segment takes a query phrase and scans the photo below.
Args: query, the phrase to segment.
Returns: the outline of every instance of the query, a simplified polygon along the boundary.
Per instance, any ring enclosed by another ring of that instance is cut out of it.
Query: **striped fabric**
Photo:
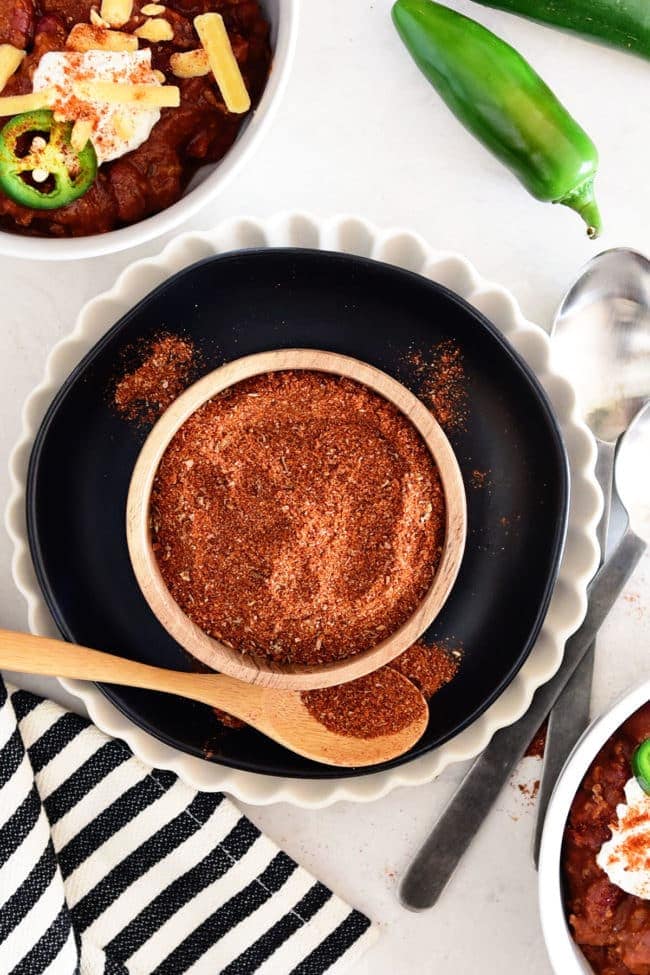
[[[222,794],[197,792],[169,772],[144,766],[121,741],[108,738],[87,720],[31,694],[4,684],[0,677],[0,975],[219,975],[314,975],[345,972],[376,937],[376,929],[274,845]]]

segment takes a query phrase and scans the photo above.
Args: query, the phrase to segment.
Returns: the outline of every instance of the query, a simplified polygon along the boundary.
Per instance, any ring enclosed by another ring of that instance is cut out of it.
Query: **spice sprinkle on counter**
[[[203,631],[241,652],[260,654],[280,661],[313,664],[339,659],[377,645],[410,617],[430,587],[442,552],[445,530],[445,501],[434,460],[415,428],[390,402],[355,381],[314,371],[288,370],[252,377],[228,389],[198,409],[177,432],[163,456],[153,486],[150,511],[152,543],[164,581],[179,606]]]

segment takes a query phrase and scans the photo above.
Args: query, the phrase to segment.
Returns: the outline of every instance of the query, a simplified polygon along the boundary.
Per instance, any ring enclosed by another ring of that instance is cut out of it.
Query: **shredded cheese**
[[[127,142],[133,137],[135,129],[135,124],[132,118],[122,114],[116,113],[114,117],[114,128],[117,136]]]
[[[218,85],[227,108],[230,112],[240,114],[249,110],[251,102],[222,17],[216,13],[207,13],[194,17],[194,24],[202,44],[208,56],[209,64]]]
[[[49,108],[55,100],[57,94],[53,91],[48,89],[45,89],[27,94],[11,96],[0,96],[0,117],[17,115],[22,113],[40,110]]]
[[[209,73],[210,67],[208,56],[205,50],[203,48],[184,52],[174,53],[170,58],[170,66],[174,75],[181,78],[187,78],[203,76]]]
[[[128,22],[132,14],[133,0],[102,0],[100,13],[102,18],[112,26],[120,27]]]
[[[66,41],[67,48],[80,53],[84,53],[91,50],[120,51],[136,51],[138,47],[138,40],[133,35],[88,24],[77,24],[72,29]]]
[[[156,43],[173,40],[174,32],[170,22],[163,18],[154,18],[148,20],[139,27],[134,32],[136,36],[152,43]]]
[[[15,47],[9,44],[0,44],[0,91],[4,90],[7,83],[16,71],[24,58],[26,52]]]
[[[96,82],[78,82],[73,85],[75,95],[81,99],[97,101],[112,104],[128,104],[145,108],[178,107],[180,103],[180,89],[175,86],[163,86],[140,84],[124,84],[109,82],[98,81]]]
[[[105,28],[110,28],[110,24],[102,18],[97,9],[98,8],[92,7],[90,13],[90,21],[92,25]]]
[[[80,152],[87,144],[91,136],[93,129],[92,122],[80,119],[74,123],[70,138],[71,146],[75,151]]]
[[[91,139],[99,166],[136,149],[148,139],[153,128],[160,118],[160,107],[143,105],[142,100],[128,103],[109,102],[93,95],[93,86],[101,83],[108,84],[109,90],[121,92],[135,85],[145,88],[160,90],[161,84],[151,65],[151,49],[132,52],[90,51],[82,53],[72,52],[49,52],[43,55],[33,76],[34,91],[49,89],[56,93],[51,108],[62,120],[76,123],[81,120],[92,125]],[[83,139],[84,129],[75,131],[75,139]],[[77,85],[86,85],[86,91],[80,94]]]

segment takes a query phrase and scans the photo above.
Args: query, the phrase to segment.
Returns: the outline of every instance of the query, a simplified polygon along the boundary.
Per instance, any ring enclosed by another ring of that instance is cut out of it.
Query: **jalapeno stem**
[[[580,215],[587,225],[587,233],[591,240],[598,237],[602,228],[602,221],[599,209],[594,195],[593,180],[589,179],[579,188],[556,202],[575,210]]]

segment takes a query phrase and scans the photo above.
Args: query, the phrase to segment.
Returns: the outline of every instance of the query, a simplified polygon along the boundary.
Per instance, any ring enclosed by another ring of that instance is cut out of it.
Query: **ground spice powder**
[[[459,669],[462,652],[459,648],[450,649],[443,643],[427,645],[423,641],[418,641],[390,663],[390,667],[398,671],[412,682],[428,700],[432,696],[455,677]]]
[[[313,664],[341,658],[374,646],[401,625],[417,607],[430,586],[440,558],[444,537],[445,505],[441,482],[428,449],[410,422],[388,401],[356,382],[318,372],[289,370],[257,376],[236,385],[198,409],[175,435],[161,462],[152,492],[151,515],[152,541],[163,577],[174,599],[194,622],[208,634],[241,651],[262,654],[277,660]]]
[[[333,732],[354,737],[369,738],[398,731],[410,724],[417,714],[410,699],[405,699],[402,683],[387,676],[391,671],[401,674],[417,687],[425,698],[429,699],[454,678],[458,671],[462,653],[460,649],[450,649],[443,644],[427,645],[419,640],[388,665],[369,675],[338,686],[303,692],[301,697],[310,713]]]
[[[426,706],[423,700],[412,694],[405,694],[403,677],[390,667],[384,667],[372,673],[345,684],[333,687],[304,692],[300,695],[306,707],[313,717],[331,731],[347,736],[366,739],[397,733],[422,716]]]
[[[189,339],[169,334],[163,333],[135,353],[131,350],[126,357],[138,359],[138,363],[116,382],[113,393],[113,402],[118,413],[125,419],[144,424],[151,424],[165,411],[193,380],[198,357],[196,348]]]
[[[442,341],[424,354],[421,350],[412,350],[407,359],[413,371],[417,387],[417,395],[431,411],[440,425],[449,433],[460,432],[466,428],[469,415],[468,382],[464,364],[464,357],[461,348],[453,340],[448,339]]]

